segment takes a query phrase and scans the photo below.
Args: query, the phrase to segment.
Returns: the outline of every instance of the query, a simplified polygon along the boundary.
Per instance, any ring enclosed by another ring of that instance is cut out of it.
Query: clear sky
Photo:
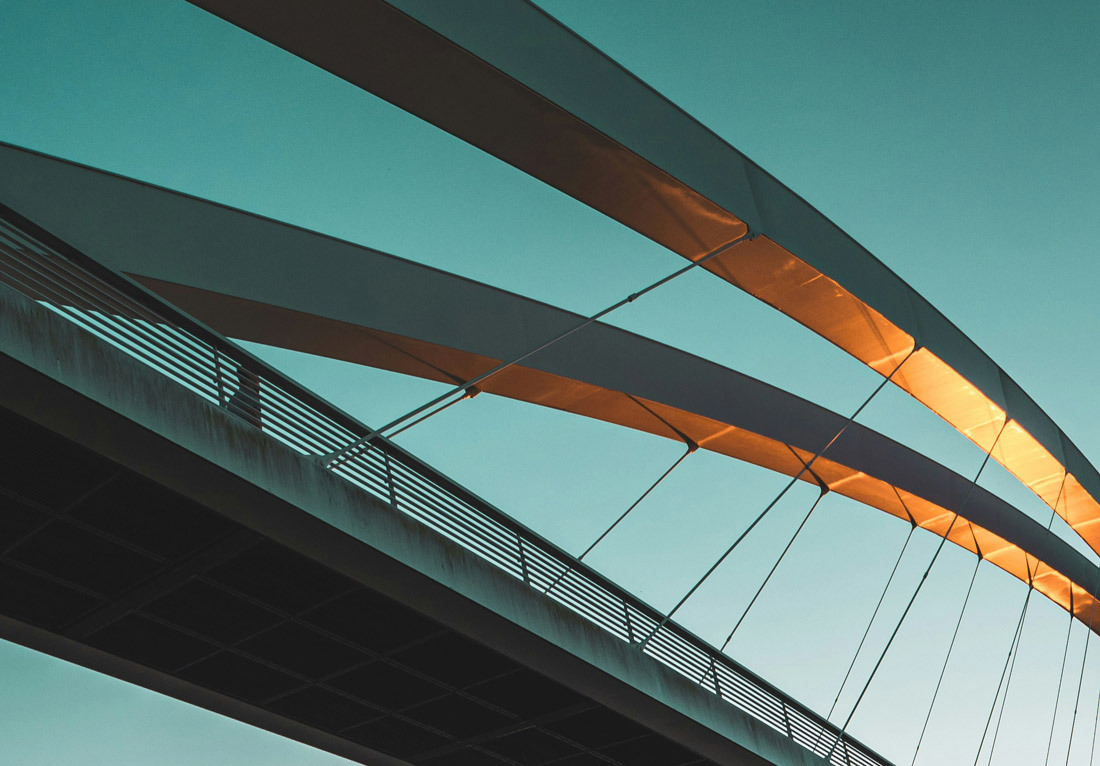
[[[1100,178],[1100,5],[1095,3],[951,2],[641,2],[637,0],[541,0],[539,4],[668,96],[828,215],[936,305],[1016,378],[1093,460],[1100,459],[1100,400],[1095,396]],[[322,231],[589,314],[681,265],[679,258],[527,176],[331,76],[179,1],[6,0],[0,17],[0,138]],[[579,552],[679,454],[671,442],[487,396],[457,406],[401,437],[410,449],[572,551]],[[6,761],[18,764],[332,764],[340,759],[11,645],[0,643],[0,737]],[[829,496],[731,645],[730,654],[820,712],[826,712],[908,528],[881,513]],[[711,276],[693,273],[611,317],[613,322],[764,379],[847,415],[876,386],[876,376],[812,333]],[[591,558],[592,563],[655,605],[668,608],[784,483],[783,478],[709,454],[690,458]],[[852,723],[852,733],[899,763],[908,764],[975,560],[949,545]],[[971,763],[1026,587],[983,564],[919,763]],[[1037,764],[1046,751],[1067,622],[1064,613],[1037,597],[1030,611],[993,763]],[[773,511],[748,550],[738,553],[680,614],[683,623],[720,643],[815,494],[801,486]],[[436,385],[258,346],[260,353],[369,423],[377,424],[431,397]],[[860,419],[972,477],[982,453],[903,394],[887,390]],[[919,532],[855,678],[864,678],[937,542]],[[1087,763],[1100,683],[1100,647],[1093,645],[1087,661],[1071,763]],[[1085,636],[1079,628],[1070,649],[1051,762],[1063,763]],[[1045,523],[1046,508],[993,465],[981,482]]]

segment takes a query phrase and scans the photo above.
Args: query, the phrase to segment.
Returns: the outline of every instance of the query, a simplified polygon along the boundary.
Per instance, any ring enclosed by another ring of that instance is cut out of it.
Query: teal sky
[[[540,0],[540,5],[644,79],[815,205],[927,297],[1015,377],[1094,461],[1100,458],[1100,403],[1096,397],[1100,212],[1100,5],[1086,1],[1039,7],[1021,2],[655,2]],[[0,139],[296,223],[589,314],[682,265],[673,254],[471,147],[181,1],[6,1],[0,29]],[[572,551],[581,550],[679,454],[673,443],[521,404],[479,396],[408,432],[404,445]],[[19,764],[334,764],[342,760],[9,644],[0,643],[0,737],[8,762]],[[729,653],[822,713],[826,711],[908,528],[884,514],[829,496],[731,646]],[[873,374],[800,326],[711,276],[693,273],[610,317],[613,323],[714,359],[848,415],[877,384]],[[758,469],[702,453],[689,459],[591,558],[593,564],[657,606],[669,607],[786,481]],[[975,559],[948,546],[852,723],[852,733],[899,763],[908,763]],[[919,763],[971,762],[1026,587],[984,564]],[[1044,756],[1066,628],[1065,614],[1039,597],[1031,607],[994,764],[1035,764]],[[750,550],[740,551],[679,615],[688,626],[720,643],[814,496],[801,486],[770,514]],[[278,350],[252,347],[322,394],[375,425],[437,393],[436,385]],[[887,389],[860,419],[972,477],[983,454],[904,395]],[[920,532],[855,677],[864,677],[933,550],[935,539]],[[1100,646],[1088,656],[1071,763],[1086,763],[1100,688]],[[1084,636],[1075,630],[1054,742],[1054,761],[1063,763]],[[999,467],[990,465],[981,482],[1045,523],[1047,510]]]

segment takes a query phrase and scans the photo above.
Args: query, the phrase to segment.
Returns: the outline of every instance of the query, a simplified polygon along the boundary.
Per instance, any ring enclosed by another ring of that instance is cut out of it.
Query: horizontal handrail
[[[752,716],[793,741],[838,766],[892,766],[888,761],[689,631],[499,509],[387,439],[377,435],[365,425],[127,277],[114,272],[7,207],[0,204],[0,280],[251,425],[481,557],[503,571]],[[335,462],[328,456],[350,444],[361,445]]]

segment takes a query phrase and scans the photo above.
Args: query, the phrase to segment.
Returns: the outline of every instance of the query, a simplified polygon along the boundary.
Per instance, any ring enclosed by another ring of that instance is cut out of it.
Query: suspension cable
[[[1069,618],[1064,649],[1054,703],[1054,707],[1048,741],[1048,745],[1044,762],[1044,766],[1048,766],[1052,749],[1053,735],[1056,724],[1061,692],[1074,619],[1073,587],[1071,582],[1069,590],[1070,605],[1069,610]],[[1069,471],[1065,471],[1063,476],[1047,527],[1048,534],[1050,532],[1054,519],[1057,514],[1057,508],[1060,504],[1066,481]]]
[[[871,394],[847,419],[837,433],[807,461],[802,466],[779,493],[747,527],[716,561],[649,633],[639,644],[642,648],[669,622],[676,613],[721,565],[779,501],[827,450],[844,434],[847,429],[916,351],[915,345],[894,369],[879,383]]]
[[[578,556],[576,560],[581,561],[601,542],[650,494],[690,455],[699,448],[694,442],[689,441],[686,451],[647,488],[633,503]],[[574,570],[571,563],[542,593],[547,594],[567,576]]]
[[[806,514],[767,575],[746,607],[722,645],[719,651],[724,652],[730,642],[774,574],[802,530],[821,501],[829,491],[827,484],[821,483],[821,491]]]
[[[1071,606],[1069,612],[1069,622],[1067,630],[1064,650],[1056,693],[1054,708],[1048,740],[1048,745],[1046,755],[1044,762],[1044,766],[1049,764],[1052,748],[1053,736],[1056,723],[1061,689],[1062,687],[1072,629],[1075,618],[1072,606],[1072,586],[1071,589]]]
[[[578,556],[578,560],[582,560],[601,542],[652,492],[691,454],[698,448],[691,444],[686,450],[670,467],[639,496],[605,531]]]
[[[1002,685],[1011,660],[1017,647],[1017,642],[1021,634],[1033,589],[1030,583],[1017,624],[1005,661],[983,732],[974,761],[972,766],[977,766],[999,697]]]
[[[481,391],[475,387],[468,390],[464,396],[454,399],[433,411],[423,415],[411,422],[407,423],[389,435],[388,437],[391,441],[404,432],[435,415],[440,413],[459,402],[474,398]]]
[[[1097,710],[1094,720],[1094,725],[1092,735],[1092,739],[1090,751],[1090,766],[1092,766],[1095,759],[1097,732],[1098,725],[1100,725],[1100,697],[1098,697]],[[1093,630],[1091,624],[1089,627],[1090,632]]]
[[[1009,693],[1015,665],[1020,653],[1020,646],[1022,645],[1023,625],[1022,623],[1015,653],[1008,668],[1008,674],[1005,683],[1005,690],[998,715],[990,750],[987,766],[991,766]],[[1064,474],[1060,489],[1047,524],[1047,532],[1050,531],[1065,483],[1067,474]],[[1025,552],[1025,563],[1028,569],[1029,579],[1029,589],[1034,589],[1034,580],[1037,575],[1040,562],[1036,558],[1035,569],[1033,573]],[[1072,738],[1074,723],[1071,728],[1070,748],[1072,744]],[[1072,614],[1072,587],[1071,589],[1071,616]],[[1077,709],[1075,705],[1074,721],[1075,723]],[[1067,750],[1067,766],[1068,766],[1069,750]],[[1069,636],[1067,632],[1067,652]],[[1084,670],[1084,663],[1082,669],[1082,681]],[[1085,650],[1087,656],[1087,642]],[[1078,698],[1080,693],[1079,685]]]
[[[1069,741],[1067,747],[1066,762],[1066,766],[1068,766],[1072,747],[1073,738],[1083,682],[1086,666],[1089,647],[1091,642],[1093,619],[1095,615],[1096,599],[1094,597],[1090,612],[1088,627],[1086,634],[1081,669],[1075,703],[1073,716],[1071,722]]]
[[[1011,682],[1013,677],[1015,665],[1021,652],[1024,622],[1021,622],[1015,653],[1008,668],[1007,678],[1005,682],[1004,691],[991,745],[987,766],[991,766],[993,759],[1001,725],[1011,687]],[[1029,566],[1029,589],[1034,592],[1034,576],[1037,572],[1039,563],[1036,558],[1036,572],[1032,573]]]
[[[955,513],[947,529],[944,533],[927,567],[873,668],[842,727],[840,734],[826,757],[827,760],[842,738],[879,669],[925,583],[933,567],[947,542],[951,532],[968,502],[1008,422],[1007,416],[997,435],[986,454],[958,509]]]
[[[919,751],[928,727],[930,720],[953,650],[968,603],[971,596],[979,569],[983,559],[979,556],[976,561],[974,569],[949,645],[934,691],[911,762],[911,766],[915,765]]]
[[[910,529],[880,596],[870,619],[852,658],[835,697],[826,716],[826,721],[830,720],[857,661],[871,629],[876,619],[891,584],[897,572],[905,553],[917,527],[916,523],[911,519]],[[824,731],[822,728],[819,732],[811,751],[816,753],[816,750]]]
[[[346,461],[351,455],[361,449],[379,435],[432,408],[457,394],[464,394],[473,387],[598,321],[609,314],[705,263],[721,255],[740,243],[755,238],[750,231],[740,237],[722,245],[698,259],[599,311],[537,346],[508,361],[503,362],[421,405],[379,428],[371,430],[345,447],[320,458],[328,463]]]

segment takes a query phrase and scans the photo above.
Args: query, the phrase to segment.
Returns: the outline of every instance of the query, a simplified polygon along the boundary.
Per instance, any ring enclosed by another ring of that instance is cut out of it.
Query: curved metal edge
[[[0,149],[7,173],[0,181],[0,200],[113,269],[129,271],[211,325],[236,336],[451,382],[471,376],[577,322],[575,314],[366,248],[188,196],[28,152]],[[835,413],[719,365],[616,328],[598,324],[533,358],[527,366],[493,380],[485,390],[561,408],[676,439],[667,426],[628,398],[639,397],[707,448],[791,474],[830,440],[844,422]],[[1085,592],[1096,596],[1095,571],[1086,559],[1028,517],[979,487],[966,501],[970,481],[906,447],[856,423],[814,467],[838,491],[943,535],[953,511],[963,511],[969,523],[955,526],[951,540],[986,557],[1021,579],[1036,578],[1040,560],[1053,570],[1039,589],[1081,618]],[[304,292],[285,275],[303,271],[318,289]]]
[[[983,351],[912,288],[842,230],[779,181],[571,30],[526,0],[493,0],[475,5],[402,0],[329,3],[323,11],[292,0],[190,0],[195,4],[458,136],[691,259],[744,232],[746,226],[798,266],[824,278],[846,296],[826,312],[816,311],[793,285],[747,284],[743,274],[711,269],[876,368],[918,346],[922,348],[923,373],[894,381],[985,449],[1006,420],[1014,423],[1011,438],[993,455],[1051,507],[1064,471],[1070,472],[1070,503],[1058,511],[1095,550],[1100,550],[1100,473],[1046,413]],[[976,392],[984,399],[976,410],[964,406]],[[844,323],[822,318],[844,310]],[[851,322],[865,324],[854,337]]]

